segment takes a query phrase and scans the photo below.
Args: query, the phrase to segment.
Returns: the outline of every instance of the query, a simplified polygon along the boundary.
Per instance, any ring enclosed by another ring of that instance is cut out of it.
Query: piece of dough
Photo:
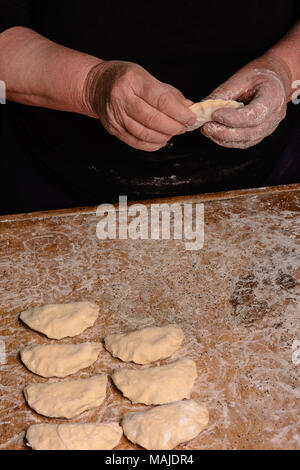
[[[91,302],[75,302],[77,303],[57,304],[51,304],[41,307],[37,307],[24,311],[20,315],[20,319],[32,329],[46,335],[47,337],[55,339],[61,339],[67,337],[72,337],[80,334],[87,328],[92,326],[95,322],[99,313],[99,307]]]
[[[110,450],[117,446],[122,436],[122,428],[116,423],[91,424],[69,423],[64,424],[35,424],[29,427],[26,433],[27,445],[35,450]]]
[[[164,404],[180,400],[189,397],[194,381],[197,376],[196,363],[190,359],[182,359],[170,364],[153,368],[141,369],[119,369],[112,374],[112,379],[118,389],[122,391],[123,395],[130,399],[134,403],[140,403],[150,405]]]
[[[156,407],[146,411],[134,412],[125,414],[122,420],[122,425],[124,433],[129,440],[134,443],[149,450],[170,450],[180,444],[193,439],[208,425],[208,410],[206,406],[201,405],[193,400],[184,400],[182,401]]]
[[[29,384],[24,389],[24,395],[29,406],[38,413],[47,417],[66,418],[70,419],[91,408],[99,406],[103,403],[106,395],[107,375],[98,375],[88,378],[61,382]]]
[[[169,325],[161,327],[150,327],[124,334],[115,334],[107,336],[104,340],[106,349],[115,357],[119,358],[123,361],[128,362],[132,361],[138,364],[145,364],[169,357],[179,348],[184,338],[184,334],[181,328],[177,325]]]
[[[70,344],[49,344],[45,345],[35,344],[26,346],[21,350],[20,355],[22,361],[28,369],[36,374],[46,378],[51,377],[65,377],[89,366],[95,362],[102,347],[101,343],[88,343]]]
[[[193,111],[196,115],[197,119],[193,125],[187,128],[188,131],[192,131],[201,127],[208,122],[213,121],[212,115],[217,109],[224,108],[229,108],[238,109],[244,107],[243,103],[232,100],[226,100],[219,99],[215,100],[208,100],[196,103],[192,105],[189,109]]]

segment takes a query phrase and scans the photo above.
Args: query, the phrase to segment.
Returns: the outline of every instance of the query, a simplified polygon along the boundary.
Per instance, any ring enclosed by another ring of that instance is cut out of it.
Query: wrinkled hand
[[[216,143],[224,147],[244,149],[255,145],[274,132],[280,123],[286,117],[287,99],[290,88],[290,77],[285,65],[274,59],[266,59],[260,58],[240,70],[227,81],[215,90],[208,98],[213,99],[221,99],[242,101],[247,105],[243,108],[236,110],[225,108],[215,111],[213,115],[214,122],[205,124],[201,130],[204,135]]]
[[[195,123],[195,114],[188,109],[192,102],[184,97],[181,92],[172,86],[159,81],[139,65],[133,63],[120,61],[107,61],[98,65],[91,70],[86,80],[86,97],[91,108],[108,132],[134,148],[146,151],[154,151],[164,147],[173,136],[186,132],[187,126]]]

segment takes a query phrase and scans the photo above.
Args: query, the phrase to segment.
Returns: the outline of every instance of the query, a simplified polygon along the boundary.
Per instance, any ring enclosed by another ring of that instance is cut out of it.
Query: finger
[[[232,128],[244,128],[255,127],[263,123],[270,115],[271,111],[265,104],[258,100],[253,100],[251,103],[243,108],[237,109],[236,110],[228,108],[221,108],[213,113],[212,118],[214,121]]]
[[[244,142],[253,142],[264,138],[273,133],[278,126],[273,123],[268,123],[268,125],[255,128],[245,128],[241,129],[237,128],[229,128],[225,126],[221,125],[217,123],[212,122],[207,124],[201,129],[202,134],[211,139],[220,141],[231,144],[235,143]]]
[[[121,140],[128,145],[135,149],[144,151],[148,152],[152,152],[157,151],[164,147],[165,145],[151,143],[142,141],[134,137],[129,134],[127,134],[120,138],[120,140]]]
[[[136,96],[135,99],[131,99],[125,106],[125,110],[128,116],[141,124],[145,127],[169,136],[179,135],[186,132],[186,127],[148,104],[148,103]]]
[[[211,99],[236,100],[245,101],[252,97],[256,90],[253,87],[253,80],[252,76],[245,73],[244,72],[242,76],[238,73],[234,75],[210,93],[204,100]]]
[[[194,104],[194,101],[191,100],[184,97],[183,98],[181,97],[178,98],[181,99],[184,106],[190,107],[191,106]]]
[[[165,145],[151,143],[142,141],[139,139],[126,132],[123,132],[119,135],[117,135],[118,138],[128,145],[136,149],[148,152],[152,152],[157,151],[164,147]]]
[[[191,107],[194,103],[195,102],[189,99],[185,98],[185,104],[190,107],[190,105]]]
[[[223,147],[230,148],[242,149],[246,149],[258,144],[259,143],[263,140],[263,136],[256,139],[250,140],[244,139],[237,141],[233,141],[229,140],[227,141],[215,135],[209,136],[211,135],[206,134],[205,135],[202,127],[201,132],[201,133],[218,145]]]
[[[108,126],[105,124],[103,124],[107,131],[112,135],[113,135],[128,145],[136,149],[145,151],[149,152],[153,152],[162,148],[167,144],[160,144],[148,142],[143,141],[131,134],[123,127],[116,123],[116,124]]]
[[[151,143],[165,145],[170,140],[172,136],[161,133],[146,127],[138,122],[134,119],[127,115],[124,119],[124,126],[129,133],[141,141]]]
[[[189,109],[189,107],[182,103],[182,99],[181,99],[175,94],[161,85],[155,86],[154,87],[152,82],[150,87],[149,85],[143,87],[142,93],[138,96],[150,105],[169,117],[185,126],[190,126],[195,122],[196,118],[195,114]]]
[[[169,88],[171,92],[172,92],[176,95],[177,95],[180,100],[181,98],[181,100],[185,106],[189,106],[188,107],[194,104],[194,103],[192,100],[188,99],[184,96],[182,92],[173,86],[169,84],[165,83],[165,86]]]

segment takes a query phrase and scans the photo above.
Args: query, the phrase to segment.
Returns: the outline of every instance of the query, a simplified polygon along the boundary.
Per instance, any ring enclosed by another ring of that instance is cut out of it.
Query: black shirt
[[[137,62],[160,80],[172,84],[194,101],[199,101],[245,64],[262,54],[280,40],[300,16],[300,2],[296,0],[253,0],[248,2],[211,0],[177,2],[173,0],[144,2],[135,0],[129,1],[54,0],[48,1],[22,0],[0,0],[0,32],[12,26],[28,26],[57,43],[107,60],[116,59]],[[8,102],[5,111],[4,133],[7,146],[4,156],[16,167],[27,165],[37,168],[48,181],[54,181],[74,194],[83,195],[86,202],[116,200],[119,194],[127,194],[130,199],[207,192],[263,185],[280,159],[288,140],[289,133],[299,113],[296,106],[289,105],[288,114],[275,133],[253,148],[242,150],[222,148],[204,137],[197,131],[173,138],[166,148],[153,153],[133,149],[107,133],[98,120],[81,115],[34,107]]]

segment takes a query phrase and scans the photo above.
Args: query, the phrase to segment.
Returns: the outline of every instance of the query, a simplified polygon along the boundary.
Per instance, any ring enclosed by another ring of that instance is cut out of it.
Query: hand
[[[215,90],[208,98],[213,99],[221,99],[242,101],[247,105],[243,108],[236,110],[225,108],[215,111],[213,115],[214,122],[205,124],[201,130],[202,134],[221,146],[242,149],[252,147],[274,132],[280,123],[286,117],[287,102],[291,84],[290,74],[285,63],[277,58],[269,56],[263,56],[240,70],[227,81]]]
[[[90,107],[108,132],[134,148],[146,151],[155,151],[165,146],[172,136],[186,132],[186,127],[195,122],[195,114],[188,109],[192,102],[184,97],[180,91],[170,85],[160,82],[143,68],[134,63],[118,61],[107,61],[98,65],[91,70],[86,81],[86,95]]]

